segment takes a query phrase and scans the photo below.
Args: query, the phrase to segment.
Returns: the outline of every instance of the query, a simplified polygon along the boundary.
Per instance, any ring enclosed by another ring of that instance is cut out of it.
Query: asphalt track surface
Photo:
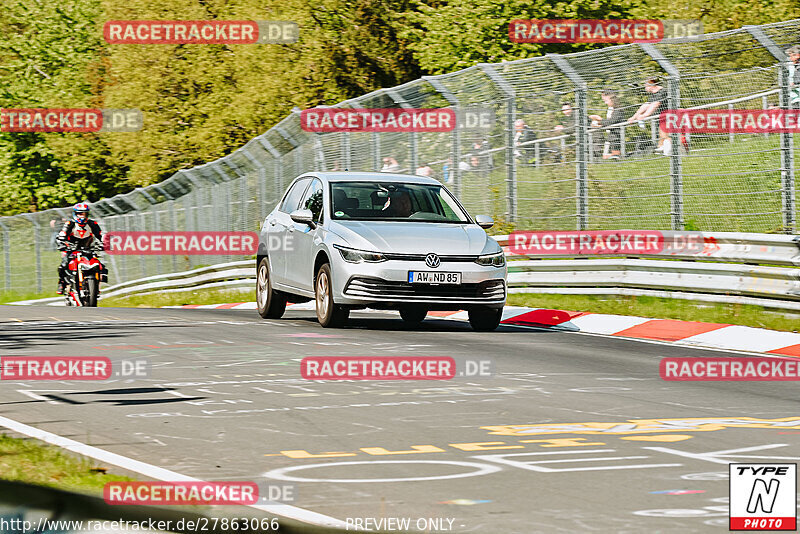
[[[296,485],[295,506],[342,520],[369,518],[441,518],[444,526],[431,532],[531,533],[570,532],[727,532],[728,463],[734,461],[796,461],[800,455],[800,424],[775,422],[748,424],[747,418],[777,420],[799,416],[796,382],[663,382],[658,375],[661,357],[717,357],[733,354],[606,337],[505,326],[492,333],[474,333],[466,323],[429,318],[418,329],[407,328],[397,316],[355,313],[345,330],[321,329],[310,311],[288,311],[284,319],[264,321],[254,311],[240,310],[18,307],[0,306],[0,356],[107,356],[112,359],[148,358],[153,365],[149,379],[94,382],[3,382],[0,388],[0,413],[9,419],[202,480],[243,480]],[[313,382],[300,378],[299,359],[318,356],[447,356],[494,360],[496,375],[491,378],[455,378],[449,381]],[[678,422],[629,423],[633,419],[682,419]],[[543,425],[570,423],[576,426],[551,428]],[[507,432],[508,425],[528,425]]]

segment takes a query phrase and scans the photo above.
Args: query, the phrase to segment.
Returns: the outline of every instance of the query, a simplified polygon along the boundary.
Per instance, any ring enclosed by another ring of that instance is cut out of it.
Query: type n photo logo
[[[796,464],[752,464],[734,463],[729,465],[730,489],[729,530],[775,531],[796,531],[797,492],[796,477]]]

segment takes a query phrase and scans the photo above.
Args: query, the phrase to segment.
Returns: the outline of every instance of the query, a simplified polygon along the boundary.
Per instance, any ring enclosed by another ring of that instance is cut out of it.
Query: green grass
[[[103,473],[103,468],[95,469],[95,464],[86,459],[70,455],[53,446],[43,445],[31,440],[13,438],[0,433],[0,478],[13,481],[98,494],[102,492],[103,487],[107,482],[133,480],[127,477]]]
[[[800,313],[795,312],[770,310],[760,306],[714,303],[702,303],[694,301],[653,297],[590,295],[559,295],[528,293],[509,294],[508,305],[536,307],[621,315],[641,316],[645,317],[730,324],[797,332],[800,328]]]
[[[189,304],[196,305],[242,302],[255,302],[255,287],[238,289],[222,289],[188,290],[184,292],[164,293],[153,293],[145,295],[137,295],[103,298],[98,301],[99,307],[134,307],[155,308],[165,306],[177,306]]]
[[[776,232],[782,231],[779,135],[766,138],[762,136],[738,136],[732,144],[726,138],[692,140],[692,151],[683,158],[684,217],[687,229],[707,231]],[[671,229],[670,208],[670,158],[651,155],[615,161],[597,161],[588,165],[589,230],[626,228],[649,229]],[[519,219],[514,226],[519,229],[575,230],[576,199],[575,163],[569,162],[560,165],[517,166],[518,212]],[[489,213],[500,223],[492,232],[497,233],[508,231],[502,215],[507,211],[505,166],[498,159],[494,169],[487,177],[465,172],[463,177],[464,203],[471,213]]]
[[[37,299],[57,297],[55,290],[55,281],[51,291],[39,293],[33,292],[18,292],[14,291],[0,292],[0,304],[2,304],[25,300],[32,300]]]

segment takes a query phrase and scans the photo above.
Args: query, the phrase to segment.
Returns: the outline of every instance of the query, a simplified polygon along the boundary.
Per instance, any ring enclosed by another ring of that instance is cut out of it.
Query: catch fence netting
[[[337,104],[342,108],[442,108],[487,110],[495,117],[489,129],[458,129],[447,133],[304,132],[297,110],[263,134],[227,156],[198,167],[180,170],[163,182],[93,203],[92,212],[104,231],[257,231],[293,179],[306,171],[379,171],[387,158],[395,158],[402,172],[413,174],[426,167],[458,196],[470,213],[491,215],[498,223],[493,231],[528,230],[670,229],[795,233],[797,217],[794,172],[795,136],[786,133],[670,135],[675,146],[670,157],[657,151],[660,136],[656,116],[642,121],[628,121],[647,99],[644,81],[655,76],[667,92],[669,109],[762,109],[791,107],[785,48],[800,43],[800,20],[705,35],[698,39],[616,46],[572,54],[552,55],[495,64],[480,64],[459,72],[420,79]],[[65,208],[0,218],[0,290],[24,295],[54,289],[59,255],[54,236],[71,212]],[[105,254],[110,284],[239,259],[234,256],[137,256]],[[612,115],[621,121],[603,125]]]

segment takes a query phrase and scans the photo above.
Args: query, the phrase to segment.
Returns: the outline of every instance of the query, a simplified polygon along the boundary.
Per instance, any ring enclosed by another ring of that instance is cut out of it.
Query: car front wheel
[[[315,287],[316,312],[319,323],[325,328],[332,327],[340,327],[345,324],[349,316],[349,310],[341,306],[334,303],[332,281],[330,265],[326,263],[322,265],[317,273]]]
[[[284,314],[287,302],[284,295],[272,289],[270,268],[269,267],[268,258],[264,258],[259,262],[257,276],[257,307],[259,315],[263,318],[279,319]]]
[[[493,331],[498,327],[502,318],[502,308],[500,309],[484,309],[470,310],[468,313],[470,324],[475,331]]]

